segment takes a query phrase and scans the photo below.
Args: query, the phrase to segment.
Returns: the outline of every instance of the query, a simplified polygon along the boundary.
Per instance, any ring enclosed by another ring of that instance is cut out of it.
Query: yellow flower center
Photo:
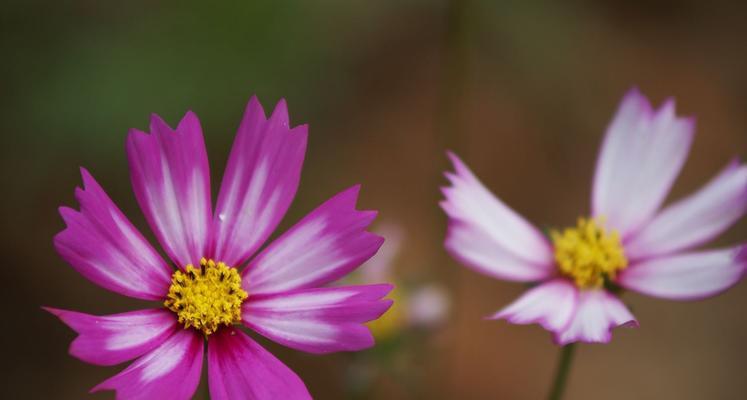
[[[605,279],[609,280],[614,279],[618,271],[624,269],[628,264],[619,235],[616,231],[606,231],[601,220],[580,218],[576,227],[567,228],[561,232],[552,230],[551,237],[554,245],[556,262],[561,273],[571,278],[579,288],[598,288],[604,285]]]
[[[178,315],[178,321],[186,328],[192,327],[202,331],[205,336],[215,332],[221,324],[229,326],[241,321],[241,305],[248,295],[241,287],[241,279],[237,270],[221,262],[216,263],[212,260],[202,258],[199,269],[190,264],[183,270],[176,270],[172,276],[172,282],[164,306]]]

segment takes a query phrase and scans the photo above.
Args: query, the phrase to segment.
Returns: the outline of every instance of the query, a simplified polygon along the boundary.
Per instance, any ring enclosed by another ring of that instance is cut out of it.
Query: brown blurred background
[[[542,328],[481,320],[516,297],[525,288],[478,275],[456,264],[442,248],[446,219],[437,207],[447,147],[456,151],[495,193],[538,226],[565,226],[587,212],[592,169],[602,134],[624,92],[635,84],[657,104],[670,94],[678,99],[678,112],[698,116],[698,131],[692,152],[671,197],[694,191],[735,155],[747,157],[747,10],[728,1],[535,1],[301,1],[206,4],[202,2],[135,1],[115,3],[92,1],[4,1],[0,18],[0,130],[2,134],[2,285],[2,398],[112,398],[111,393],[87,395],[87,390],[120,369],[86,365],[66,353],[75,333],[38,307],[47,305],[105,315],[143,305],[98,288],[74,272],[52,250],[51,239],[64,226],[55,209],[62,204],[73,205],[73,188],[80,183],[77,166],[86,166],[133,222],[152,238],[131,192],[123,144],[128,127],[146,128],[150,112],[157,112],[173,125],[190,108],[202,119],[215,183],[219,179],[245,103],[254,92],[268,109],[281,97],[287,98],[293,124],[310,123],[310,142],[298,196],[281,226],[283,230],[326,198],[355,183],[363,183],[361,207],[380,209],[380,221],[399,224],[407,234],[394,268],[402,281],[440,283],[454,302],[447,322],[419,336],[418,346],[398,343],[389,357],[376,357],[377,348],[362,355],[311,356],[261,341],[303,378],[318,399],[348,398],[352,365],[375,369],[364,398],[535,399],[545,396],[558,351]],[[567,399],[742,399],[747,397],[747,282],[718,297],[701,302],[683,303],[654,300],[630,293],[624,296],[642,325],[638,330],[616,330],[612,344],[581,346],[570,380]],[[719,240],[719,245],[746,241],[747,221],[742,221]],[[204,380],[196,398],[207,398]]]

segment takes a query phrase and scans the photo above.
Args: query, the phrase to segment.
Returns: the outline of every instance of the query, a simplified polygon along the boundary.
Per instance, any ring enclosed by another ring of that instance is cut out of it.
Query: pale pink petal
[[[440,204],[449,217],[449,227],[445,244],[448,251],[457,259],[480,272],[502,279],[521,281],[532,281],[547,277],[554,271],[552,247],[539,231],[490,193],[459,158],[455,154],[449,153],[450,158],[454,165],[455,173],[445,173],[452,185],[442,189],[446,199]]]
[[[76,312],[44,307],[44,309],[56,316],[78,333],[78,337],[71,343],[70,354],[86,362],[98,365],[113,365],[136,358],[150,351],[165,341],[174,331],[177,326],[177,322],[174,314],[163,308],[143,310],[104,316],[97,316]]]
[[[363,323],[379,318],[392,304],[392,300],[382,299],[394,286],[386,284],[372,285],[307,289],[269,295],[250,296],[242,308],[243,321],[248,327],[281,344],[296,349],[317,354],[341,351],[356,351],[373,346],[374,340],[369,330]]]
[[[270,118],[266,119],[263,109],[256,97],[252,97],[247,107],[235,139],[221,186],[214,218],[210,252],[212,257],[233,266],[241,265],[259,248],[274,230],[286,212],[295,195],[298,185],[306,147],[308,126],[303,125],[290,129],[287,108],[284,99],[279,102]]]
[[[618,275],[617,283],[628,289],[652,296],[676,300],[689,300],[700,299],[713,296],[724,291],[738,282],[744,275],[747,264],[747,257],[737,257],[740,248],[728,248],[724,249],[679,254],[646,260],[628,267]]]
[[[638,323],[624,304],[615,296],[602,289],[580,290],[576,311],[569,323],[563,331],[555,333],[554,339],[557,344],[562,345],[575,342],[596,343],[608,343],[611,339],[613,329],[620,326],[629,327],[637,327]]]
[[[568,280],[560,278],[542,284],[529,290],[518,299],[497,313],[488,318],[493,319],[504,319],[513,324],[529,324],[538,323],[547,330],[558,333],[565,329],[576,312],[579,294],[578,289]]]
[[[190,264],[197,265],[205,253],[210,226],[211,208],[210,176],[206,151],[200,123],[192,112],[188,112],[181,121],[176,130],[172,130],[159,116],[152,115],[149,134],[133,129],[128,136],[126,146],[134,192],[147,220],[165,251],[180,268]]]
[[[634,260],[669,254],[701,245],[714,238],[731,226],[747,212],[747,167],[734,161],[699,191],[667,207],[630,239],[625,245],[625,252],[629,259]]]
[[[90,174],[85,169],[81,169],[84,189],[76,188],[75,194],[80,206],[80,212],[66,207],[60,207],[60,213],[67,226],[65,230],[57,234],[54,239],[55,248],[62,258],[84,277],[105,288],[118,293],[139,299],[156,300],[163,298],[170,284],[171,269],[116,206]]]
[[[593,216],[604,217],[609,227],[616,229],[624,238],[634,232],[649,220],[662,204],[685,161],[691,144],[695,125],[693,119],[676,117],[674,101],[669,98],[658,111],[653,111],[648,101],[637,89],[632,89],[623,99],[615,117],[609,126],[599,154],[594,180],[592,198]]]
[[[246,290],[251,294],[282,292],[290,290],[320,286],[338,279],[347,274],[375,254],[383,242],[382,238],[365,230],[376,216],[376,211],[359,211],[355,208],[360,186],[355,186],[334,196],[309,214],[298,223],[263,250],[244,270],[242,281]]]
[[[133,399],[184,400],[191,399],[198,385],[201,373],[203,358],[203,338],[193,330],[179,330],[154,350],[138,359],[120,373],[112,377],[93,388],[91,392],[106,390],[115,390],[117,399]]]
[[[212,400],[231,400],[235,399],[264,400],[285,399],[289,400],[312,399],[304,384],[297,375],[280,361],[241,331],[233,328],[225,328],[210,336],[208,343],[208,373],[210,396]]]

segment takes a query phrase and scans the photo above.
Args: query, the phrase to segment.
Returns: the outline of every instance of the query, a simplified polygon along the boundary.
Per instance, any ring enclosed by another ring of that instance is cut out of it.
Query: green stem
[[[556,369],[555,376],[550,393],[547,400],[558,400],[562,399],[571,367],[575,348],[575,344],[571,343],[562,347],[559,360]]]

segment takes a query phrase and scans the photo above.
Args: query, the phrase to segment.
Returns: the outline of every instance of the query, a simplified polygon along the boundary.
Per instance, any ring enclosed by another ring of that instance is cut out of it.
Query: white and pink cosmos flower
[[[314,354],[360,350],[374,345],[374,339],[364,323],[379,318],[392,304],[384,298],[393,286],[386,284],[335,287],[327,286],[352,271],[378,251],[384,239],[367,231],[377,212],[355,210],[359,189],[357,185],[332,197],[260,251],[288,209],[298,188],[307,142],[307,125],[290,128],[286,102],[281,100],[269,119],[254,96],[248,104],[231,151],[214,211],[212,205],[208,161],[201,127],[196,115],[189,111],[174,130],[153,114],[149,134],[136,130],[129,131],[126,146],[134,192],[146,219],[175,268],[149,244],[87,171],[82,168],[83,188],[75,191],[81,209],[59,208],[67,227],[54,238],[55,249],[77,272],[103,288],[132,298],[161,302],[155,308],[104,316],[46,308],[78,333],[69,353],[86,362],[106,366],[136,360],[121,372],[91,390],[115,390],[118,399],[190,399],[199,383],[206,347],[209,390],[212,399],[298,399],[311,398],[301,378],[241,330],[241,325],[285,346]]]
[[[456,171],[445,173],[452,186],[442,188],[445,199],[440,204],[450,218],[445,246],[450,253],[468,267],[487,275],[509,281],[538,283],[517,300],[489,318],[506,320],[515,324],[537,323],[553,333],[555,342],[562,345],[575,342],[610,342],[612,329],[619,326],[638,326],[637,320],[616,295],[621,288],[660,298],[675,300],[694,300],[716,295],[740,281],[747,268],[747,252],[744,245],[726,248],[704,250],[699,248],[726,230],[744,215],[747,208],[747,167],[735,159],[703,187],[687,197],[661,208],[686,159],[694,134],[694,119],[676,117],[674,101],[669,99],[656,111],[642,94],[634,88],[624,98],[606,133],[597,162],[591,197],[591,218],[581,218],[576,227],[552,232],[549,238],[494,196],[456,155],[448,154]]]

